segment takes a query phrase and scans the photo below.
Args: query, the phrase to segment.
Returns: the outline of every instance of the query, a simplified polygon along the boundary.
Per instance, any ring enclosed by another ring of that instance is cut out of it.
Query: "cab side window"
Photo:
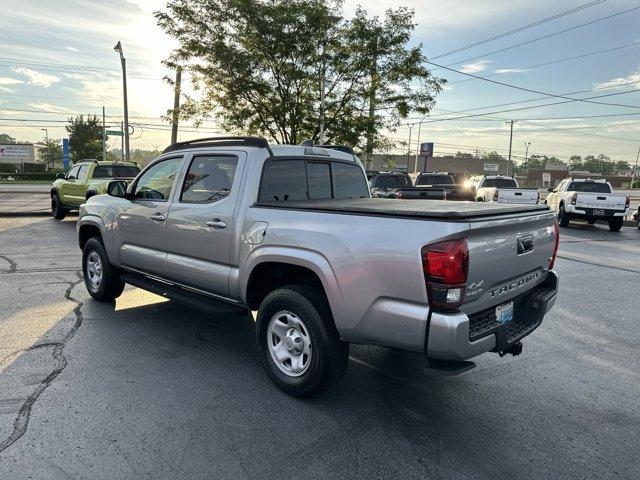
[[[89,165],[81,165],[79,170],[77,178],[80,180],[85,180],[87,176],[89,168]]]
[[[184,203],[210,203],[223,199],[229,195],[233,182],[238,161],[236,157],[224,156],[196,156],[192,161],[188,171],[182,188],[181,201]]]
[[[182,157],[163,160],[153,165],[144,172],[136,183],[134,190],[134,198],[142,200],[167,201],[169,197],[175,180],[182,162]]]
[[[78,175],[78,172],[80,168],[80,166],[74,166],[67,174],[66,179],[69,180],[73,180],[77,179]]]

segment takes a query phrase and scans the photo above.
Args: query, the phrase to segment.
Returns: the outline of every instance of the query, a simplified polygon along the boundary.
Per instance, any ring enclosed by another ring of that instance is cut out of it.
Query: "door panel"
[[[121,265],[162,276],[166,273],[165,263],[166,259],[165,226],[170,204],[171,192],[183,160],[182,156],[166,159],[154,164],[145,171],[133,186],[134,198],[118,212],[118,230],[120,234],[120,244],[118,248],[118,260]]]
[[[229,296],[228,280],[231,268],[230,262],[235,207],[237,202],[245,159],[245,154],[232,155],[210,155],[194,156],[187,172],[180,194],[173,203],[168,216],[166,231],[167,253],[167,278],[218,295]]]

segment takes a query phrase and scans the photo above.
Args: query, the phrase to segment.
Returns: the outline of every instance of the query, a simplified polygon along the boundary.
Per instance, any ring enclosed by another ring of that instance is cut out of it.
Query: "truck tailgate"
[[[512,189],[500,188],[498,191],[498,202],[502,203],[525,204],[536,204],[539,198],[539,194],[537,190],[533,189]]]
[[[626,207],[626,197],[621,195],[597,193],[577,193],[575,208],[582,208],[624,211]]]
[[[556,219],[552,213],[540,212],[509,219],[500,218],[471,221],[468,236],[469,258],[469,268],[466,293],[462,310],[469,314],[506,302],[543,282],[546,278],[550,259],[552,255],[555,241],[554,224]]]

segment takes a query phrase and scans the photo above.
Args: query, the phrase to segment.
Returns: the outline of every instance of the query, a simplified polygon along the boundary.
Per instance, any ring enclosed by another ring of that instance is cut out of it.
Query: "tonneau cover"
[[[439,200],[414,200],[367,198],[351,199],[306,200],[296,201],[261,201],[254,203],[255,207],[320,211],[338,213],[345,213],[407,217],[447,219],[454,220],[463,220],[473,218],[530,212],[541,212],[549,211],[548,206],[542,204],[526,205],[504,204],[493,202],[451,202]]]

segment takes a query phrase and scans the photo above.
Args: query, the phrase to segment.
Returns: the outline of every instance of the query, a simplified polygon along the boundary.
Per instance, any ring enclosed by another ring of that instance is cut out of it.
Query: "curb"
[[[51,213],[49,211],[15,212],[4,212],[0,211],[0,218],[23,217],[34,217],[47,216],[51,216]]]

